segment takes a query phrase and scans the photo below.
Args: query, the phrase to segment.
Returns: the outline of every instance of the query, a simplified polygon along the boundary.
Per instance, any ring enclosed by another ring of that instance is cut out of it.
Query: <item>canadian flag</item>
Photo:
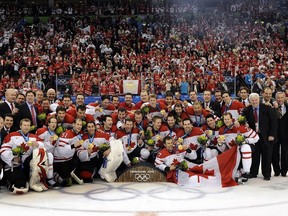
[[[84,33],[88,33],[93,34],[95,31],[95,27],[92,25],[90,25],[86,27],[81,29]]]
[[[230,149],[226,151],[214,158],[200,165],[192,164],[189,165],[189,169],[186,171],[180,171],[182,170],[175,171],[169,175],[166,175],[172,177],[171,179],[166,179],[169,181],[173,179],[177,184],[186,187],[193,187],[201,185],[202,186],[214,186],[227,187],[234,186],[238,185],[234,178],[236,174],[241,158],[240,153],[237,146],[235,146]]]

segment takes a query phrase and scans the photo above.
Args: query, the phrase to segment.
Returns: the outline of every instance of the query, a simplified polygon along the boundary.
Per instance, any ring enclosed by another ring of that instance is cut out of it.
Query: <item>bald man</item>
[[[4,120],[5,115],[7,114],[11,114],[16,115],[18,112],[18,108],[16,106],[15,102],[17,93],[15,89],[7,89],[5,93],[5,99],[4,103],[1,103],[0,106],[0,115]]]

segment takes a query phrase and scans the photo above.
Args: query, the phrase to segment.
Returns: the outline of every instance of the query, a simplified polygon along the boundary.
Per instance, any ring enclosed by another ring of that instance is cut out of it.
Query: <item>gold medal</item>
[[[55,133],[55,135],[53,135],[53,141],[55,141],[59,138],[58,137]]]
[[[32,146],[32,141],[30,139],[27,143],[28,146]]]

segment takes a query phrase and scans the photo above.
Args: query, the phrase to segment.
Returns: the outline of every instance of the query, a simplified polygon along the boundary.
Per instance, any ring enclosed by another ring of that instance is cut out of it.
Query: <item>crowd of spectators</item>
[[[0,32],[0,72],[1,76],[0,95],[3,95],[6,88],[15,88],[26,91],[30,89],[44,89],[60,84],[54,81],[56,76],[60,81],[62,77],[69,78],[64,89],[57,88],[71,94],[83,93],[86,95],[123,94],[123,79],[134,79],[141,80],[142,89],[147,89],[151,93],[162,94],[168,90],[174,91],[179,89],[182,94],[187,94],[191,89],[200,93],[207,89],[213,92],[217,89],[227,90],[234,94],[234,78],[238,88],[243,85],[259,93],[264,87],[269,86],[275,89],[286,90],[288,72],[287,31],[287,17],[275,2],[268,0],[256,1],[234,1],[229,4],[220,4],[213,10],[200,9],[200,4],[196,1],[189,4],[169,5],[154,5],[141,4],[136,6],[126,5],[119,5],[91,6],[79,5],[75,6],[63,5],[51,9],[43,6],[5,7],[0,7],[0,15],[3,22]],[[28,24],[24,17],[34,15],[52,15],[45,24],[39,17],[34,17],[33,24]]]

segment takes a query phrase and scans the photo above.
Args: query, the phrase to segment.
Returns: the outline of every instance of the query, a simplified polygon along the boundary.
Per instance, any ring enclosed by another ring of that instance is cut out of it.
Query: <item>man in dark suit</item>
[[[35,92],[31,90],[28,90],[26,93],[26,102],[18,107],[20,111],[17,116],[17,120],[18,124],[16,125],[19,125],[21,120],[25,118],[29,118],[27,119],[31,120],[31,126],[35,126],[35,129],[31,130],[31,134],[32,133],[36,132],[36,129],[42,127],[41,122],[38,118],[37,115],[38,117],[39,112],[37,108],[34,104],[35,94]]]
[[[4,119],[5,114],[9,113],[13,113],[11,114],[16,115],[18,112],[18,110],[15,103],[16,97],[16,90],[14,89],[7,89],[5,92],[5,101],[2,103],[0,103],[0,116]]]
[[[248,123],[251,128],[257,132],[260,138],[258,142],[255,144],[255,148],[252,154],[252,163],[251,167],[250,172],[251,177],[257,177],[259,169],[260,161],[260,156],[262,155],[261,163],[262,173],[264,177],[264,180],[270,180],[271,174],[271,165],[272,161],[273,145],[276,141],[277,135],[277,121],[276,112],[271,107],[264,104],[260,103],[260,96],[256,93],[251,93],[249,96],[250,105],[244,109],[242,115],[246,116]]]
[[[7,135],[8,134],[12,132],[15,132],[17,130],[14,126],[13,128],[14,120],[14,116],[11,114],[6,114],[4,118],[4,125],[2,129],[0,131],[1,133],[2,143],[3,141]]]
[[[212,114],[217,115],[215,116],[221,117],[221,113],[220,104],[218,102],[210,100],[212,99],[212,94],[210,90],[205,90],[203,93],[203,97],[204,101],[201,103],[203,108],[204,108]]]
[[[242,103],[244,103],[242,104],[246,107],[249,106],[249,94],[250,92],[248,88],[244,86],[241,86],[239,92],[240,96],[239,98],[235,98]]]
[[[276,100],[279,108],[275,108],[277,114],[278,120],[278,142],[274,144],[273,149],[272,164],[275,176],[279,176],[280,174],[284,177],[286,176],[288,167],[288,111],[288,106],[285,102],[285,93],[283,92],[277,92],[276,95]],[[281,150],[281,160],[280,157],[280,148]]]
[[[214,94],[215,100],[215,102],[218,102],[220,107],[220,112],[221,110],[221,109],[224,104],[224,102],[222,98],[222,91],[218,89],[214,91],[216,92]]]

